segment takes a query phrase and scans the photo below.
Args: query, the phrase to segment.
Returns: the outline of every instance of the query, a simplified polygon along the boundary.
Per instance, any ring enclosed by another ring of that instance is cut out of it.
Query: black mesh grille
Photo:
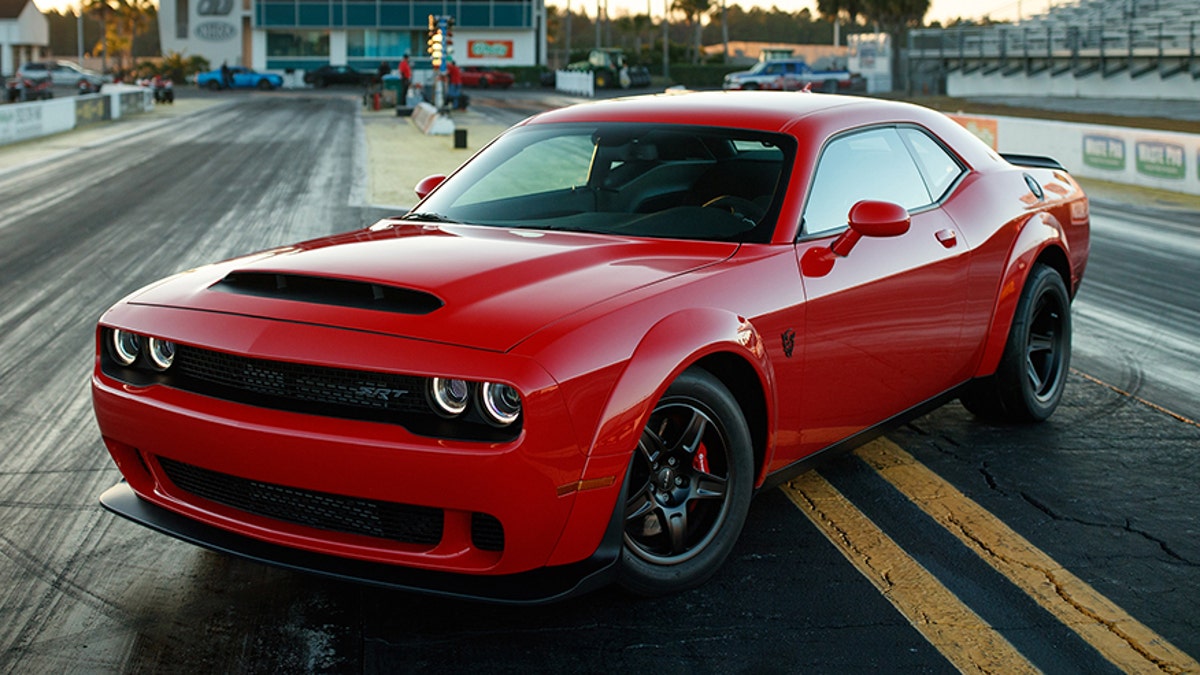
[[[180,489],[210,501],[253,514],[305,526],[414,544],[433,545],[442,539],[443,515],[441,509],[343,496],[288,487],[227,475],[165,458],[159,456],[158,461],[171,481]]]
[[[424,398],[425,379],[420,377],[343,369],[243,357],[178,344],[175,360],[177,371],[194,382],[204,383],[269,400],[298,402],[363,410],[431,414]]]
[[[504,547],[504,532],[501,523],[493,516],[482,513],[472,513],[472,541],[476,548],[488,551],[502,551]]]

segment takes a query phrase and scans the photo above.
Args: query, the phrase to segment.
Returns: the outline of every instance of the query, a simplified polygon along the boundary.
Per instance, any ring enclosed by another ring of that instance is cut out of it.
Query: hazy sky
[[[977,18],[988,15],[997,20],[1014,20],[1019,13],[1024,16],[1045,12],[1051,0],[931,0],[931,8],[926,17],[927,21],[940,20],[944,23],[956,17]],[[660,16],[667,0],[609,0],[609,13],[616,16],[623,10],[635,13],[645,13],[648,5],[655,17]],[[730,4],[737,3],[745,7],[757,5],[768,7],[773,5],[787,11],[798,11],[806,7],[815,12],[816,0],[727,0]],[[77,6],[80,0],[35,0],[35,4],[42,10]],[[595,15],[596,0],[570,0],[573,9],[586,7],[589,15]],[[547,0],[547,3],[565,7],[568,0]]]

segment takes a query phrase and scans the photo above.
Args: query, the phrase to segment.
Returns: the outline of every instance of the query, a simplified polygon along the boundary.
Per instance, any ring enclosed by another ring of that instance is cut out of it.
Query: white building
[[[309,70],[324,64],[347,65],[371,72],[384,60],[393,68],[405,54],[419,60],[425,56],[429,15],[455,17],[451,54],[459,64],[497,67],[545,64],[545,0],[285,0],[160,0],[159,19],[162,50],[206,57],[214,68],[224,63],[280,72]]]
[[[37,9],[32,0],[0,0],[0,75],[9,76],[15,73],[20,64],[41,58],[49,43],[49,24],[45,16]]]

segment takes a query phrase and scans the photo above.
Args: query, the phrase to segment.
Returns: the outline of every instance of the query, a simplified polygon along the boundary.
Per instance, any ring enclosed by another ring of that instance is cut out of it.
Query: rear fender
[[[1064,260],[1069,259],[1069,248],[1060,222],[1049,212],[1035,213],[1025,222],[1009,253],[992,314],[992,320],[976,377],[991,375],[997,368],[1006,345],[1020,295],[1034,264],[1044,257]],[[1063,281],[1070,287],[1071,281],[1069,271]]]

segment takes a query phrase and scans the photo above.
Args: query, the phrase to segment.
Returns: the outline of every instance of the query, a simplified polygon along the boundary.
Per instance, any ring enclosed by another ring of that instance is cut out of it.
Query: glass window
[[[348,56],[352,58],[383,58],[398,59],[413,52],[411,33],[407,31],[369,30],[347,31],[346,35]]]
[[[330,53],[328,31],[267,31],[267,54],[271,57],[328,57]]]
[[[963,172],[961,165],[938,142],[922,131],[914,128],[903,128],[899,132],[913,150],[913,155],[924,178],[934,201],[940,200]]]
[[[894,202],[910,210],[929,204],[932,200],[921,174],[895,128],[882,128],[842,136],[829,143],[820,156],[804,212],[804,234],[818,235],[844,228],[850,208],[860,200],[876,200]]]
[[[434,192],[410,218],[448,221],[510,228],[584,231],[646,237],[735,241],[770,241],[796,145],[791,137],[745,130],[677,125],[598,123],[594,124],[538,124],[516,128],[501,137]]]

